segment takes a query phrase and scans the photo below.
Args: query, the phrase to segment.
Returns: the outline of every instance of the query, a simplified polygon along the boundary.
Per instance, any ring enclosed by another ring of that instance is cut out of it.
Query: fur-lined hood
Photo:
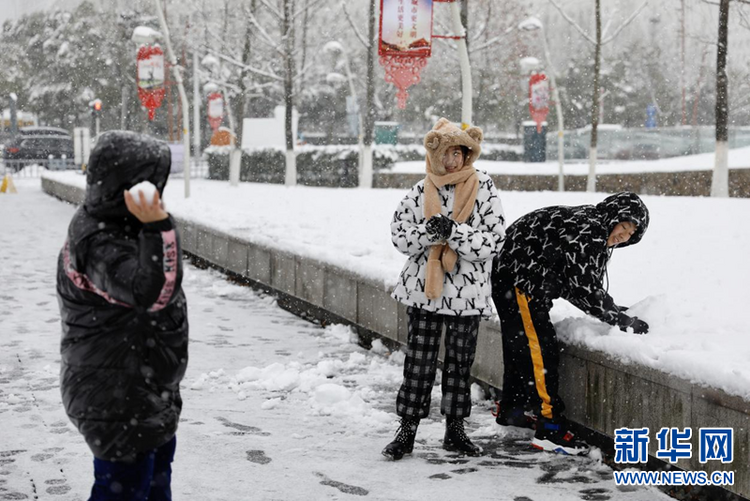
[[[479,156],[481,152],[481,148],[480,144],[483,139],[483,133],[481,128],[474,126],[468,127],[465,131],[445,118],[440,118],[431,131],[425,136],[424,145],[426,149],[430,165],[434,174],[441,175],[445,175],[446,171],[443,165],[442,158],[447,149],[452,146],[464,146],[470,149],[470,153],[464,165],[472,165]]]

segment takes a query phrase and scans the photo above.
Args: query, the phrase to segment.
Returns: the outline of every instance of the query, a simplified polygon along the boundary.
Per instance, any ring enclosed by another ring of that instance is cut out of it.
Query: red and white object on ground
[[[217,92],[215,92],[208,95],[208,101],[207,110],[209,123],[213,131],[216,131],[222,123],[224,112],[224,102],[222,94]]]
[[[544,72],[531,75],[529,82],[529,107],[532,120],[537,124],[537,133],[541,132],[543,122],[545,121],[549,111],[549,95],[550,93],[549,82]]]

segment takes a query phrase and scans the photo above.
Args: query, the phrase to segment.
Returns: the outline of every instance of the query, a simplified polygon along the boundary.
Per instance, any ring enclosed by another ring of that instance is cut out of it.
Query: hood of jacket
[[[452,146],[465,146],[470,150],[469,155],[465,161],[465,165],[472,165],[481,153],[481,148],[480,144],[483,139],[483,133],[481,128],[474,126],[468,127],[465,131],[445,118],[440,118],[431,131],[425,136],[424,143],[431,168],[434,174],[441,175],[445,175],[446,171],[443,165],[443,154]]]
[[[609,235],[618,223],[626,221],[632,222],[636,226],[636,230],[627,242],[617,245],[616,248],[621,248],[638,243],[643,237],[648,227],[650,218],[648,209],[639,196],[631,192],[620,192],[606,198],[595,206],[602,215]]]
[[[129,213],[124,201],[123,191],[143,181],[149,181],[157,187],[162,196],[170,170],[171,162],[171,152],[166,143],[146,135],[127,131],[110,131],[101,135],[91,153],[87,169],[87,185],[84,205],[87,212],[93,216],[101,218],[116,217],[127,217]]]

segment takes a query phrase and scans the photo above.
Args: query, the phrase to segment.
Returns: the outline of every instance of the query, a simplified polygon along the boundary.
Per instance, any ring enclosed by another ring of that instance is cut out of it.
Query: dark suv
[[[47,161],[54,159],[63,159],[67,162],[74,159],[74,143],[72,138],[62,129],[42,127],[30,127],[21,129],[15,139],[5,145],[3,159],[6,164],[14,170],[18,170],[33,161],[44,162],[47,167]]]

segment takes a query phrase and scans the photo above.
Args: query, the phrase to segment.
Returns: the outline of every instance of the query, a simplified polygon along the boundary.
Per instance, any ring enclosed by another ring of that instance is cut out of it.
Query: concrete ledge
[[[573,420],[596,432],[612,437],[617,427],[650,427],[649,451],[653,456],[658,448],[655,433],[662,427],[691,427],[693,431],[693,459],[678,461],[677,466],[688,470],[735,471],[735,485],[729,488],[736,495],[750,497],[750,402],[716,389],[700,386],[683,379],[646,367],[625,364],[599,353],[564,344],[560,362],[560,388],[567,405],[566,414]],[[304,305],[304,315],[329,320],[333,318],[400,343],[406,343],[406,308],[394,301],[385,285],[332,265],[257,245],[197,224],[177,218],[184,250],[228,271],[279,292],[294,303]],[[479,380],[499,389],[502,385],[502,347],[499,326],[485,321],[481,327],[475,363],[471,374]],[[714,461],[702,466],[698,458],[698,439],[700,427],[734,427],[734,463],[726,465]],[[72,203],[83,201],[83,190],[43,178],[42,185],[45,192]]]

